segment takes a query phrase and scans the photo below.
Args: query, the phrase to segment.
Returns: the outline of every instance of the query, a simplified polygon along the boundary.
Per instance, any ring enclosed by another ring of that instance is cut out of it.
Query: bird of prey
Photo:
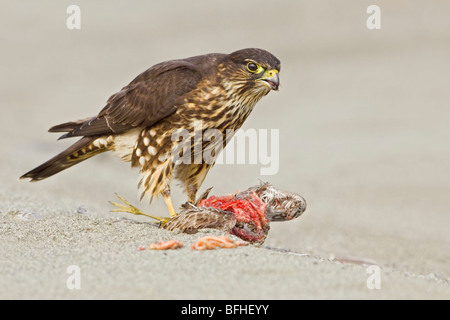
[[[131,162],[131,166],[140,169],[139,189],[141,193],[141,200],[147,195],[150,201],[155,197],[163,196],[171,217],[177,216],[170,195],[170,183],[173,178],[181,182],[190,202],[196,203],[196,195],[210,168],[214,165],[214,161],[178,161],[174,157],[180,149],[180,141],[174,138],[174,134],[181,130],[190,133],[190,150],[181,145],[181,153],[194,160],[198,157],[198,140],[194,136],[194,124],[200,122],[203,134],[209,129],[214,129],[222,134],[224,139],[213,139],[201,145],[201,152],[208,148],[217,147],[219,152],[224,148],[230,137],[225,137],[225,132],[239,129],[247,118],[257,102],[272,90],[278,90],[279,84],[280,61],[272,54],[262,49],[248,48],[225,54],[214,53],[159,63],[149,68],[108,99],[106,105],[96,116],[51,127],[48,132],[65,132],[59,139],[82,137],[63,152],[20,177],[38,181],[44,179],[102,152],[112,151],[125,161]],[[135,207],[122,207],[123,211],[136,213]]]

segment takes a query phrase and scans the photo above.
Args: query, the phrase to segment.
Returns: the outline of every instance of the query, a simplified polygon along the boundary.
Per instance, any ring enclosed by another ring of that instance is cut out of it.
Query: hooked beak
[[[272,90],[278,91],[279,85],[279,79],[278,70],[274,69],[273,69],[265,72],[264,71],[263,77],[262,77],[257,81],[261,81],[266,85]]]

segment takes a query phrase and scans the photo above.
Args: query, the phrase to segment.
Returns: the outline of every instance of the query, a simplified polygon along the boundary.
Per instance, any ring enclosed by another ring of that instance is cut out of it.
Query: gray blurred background
[[[306,213],[296,221],[274,224],[265,245],[320,255],[372,260],[382,265],[417,274],[432,274],[440,279],[449,279],[450,237],[449,233],[450,181],[450,75],[450,2],[446,1],[289,1],[80,1],[2,1],[0,22],[1,62],[0,104],[2,109],[0,128],[0,193],[3,207],[23,209],[31,201],[70,207],[81,205],[98,215],[109,216],[110,204],[115,192],[138,204],[137,183],[139,173],[110,154],[98,156],[45,181],[33,184],[16,180],[19,176],[66,148],[72,141],[55,141],[58,135],[45,132],[52,125],[97,114],[110,96],[147,68],[161,61],[213,52],[229,53],[245,47],[259,47],[270,51],[281,60],[281,90],[271,93],[259,103],[244,128],[280,129],[280,166],[277,176],[260,176],[259,165],[217,165],[209,174],[202,188],[214,186],[213,193],[217,195],[232,193],[258,183],[258,179],[271,182],[279,188],[299,193],[309,202]],[[72,3],[81,7],[81,30],[68,30],[66,9]],[[372,3],[381,7],[381,30],[368,30],[366,9]],[[165,214],[164,202],[160,201],[149,206],[143,202],[139,205],[144,211]],[[175,191],[175,204],[185,202],[185,196]]]

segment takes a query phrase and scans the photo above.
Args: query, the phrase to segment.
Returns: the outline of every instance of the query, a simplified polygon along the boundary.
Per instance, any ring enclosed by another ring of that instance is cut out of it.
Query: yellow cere
[[[263,76],[264,78],[268,78],[273,76],[278,73],[278,70],[274,69],[272,69],[267,71],[266,71]]]

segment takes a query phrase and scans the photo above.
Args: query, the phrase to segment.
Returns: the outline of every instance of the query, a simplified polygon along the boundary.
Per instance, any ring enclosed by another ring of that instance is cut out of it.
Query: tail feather
[[[103,152],[109,150],[108,145],[99,143],[96,140],[100,137],[83,137],[64,151],[32,170],[20,177],[20,179],[30,178],[32,182],[42,180],[85,160],[93,156]]]
[[[72,131],[77,128],[78,128],[85,123],[93,119],[90,117],[88,118],[83,119],[76,121],[72,121],[53,126],[47,131],[52,132],[68,132]]]

